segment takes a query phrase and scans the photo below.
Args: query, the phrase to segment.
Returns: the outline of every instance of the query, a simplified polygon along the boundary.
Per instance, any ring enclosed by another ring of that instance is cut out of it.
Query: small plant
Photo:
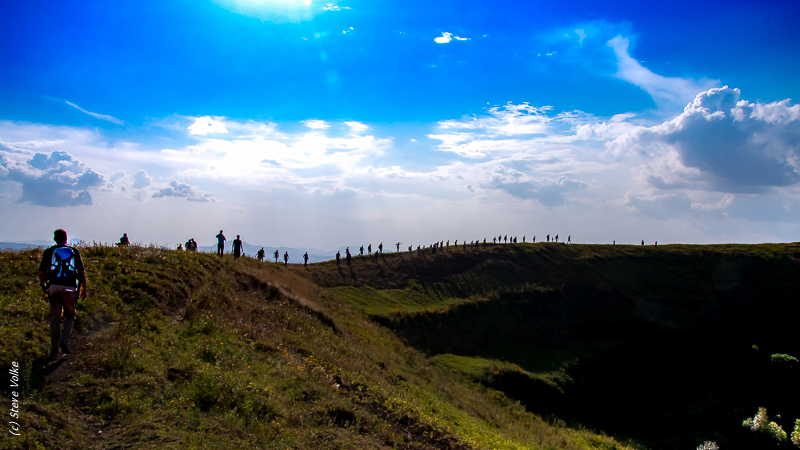
[[[719,446],[715,442],[711,441],[705,441],[704,443],[698,446],[696,450],[719,450]]]
[[[769,359],[773,362],[786,363],[790,364],[800,362],[798,359],[790,355],[786,354],[772,354]]]
[[[784,441],[787,439],[787,435],[778,424],[773,421],[769,421],[766,408],[760,407],[756,415],[752,418],[748,418],[742,422],[742,426],[748,428],[752,431],[758,431],[772,436],[779,441]]]
[[[800,419],[796,419],[795,423],[794,430],[791,435],[791,439],[792,443],[798,446],[800,446]]]

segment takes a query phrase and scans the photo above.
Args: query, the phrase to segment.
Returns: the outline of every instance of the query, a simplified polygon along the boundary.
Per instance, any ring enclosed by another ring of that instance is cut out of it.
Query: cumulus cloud
[[[742,100],[740,90],[726,86],[701,92],[687,105],[682,113],[673,119],[653,127],[640,127],[630,130],[607,144],[608,149],[618,155],[637,154],[646,158],[641,174],[651,185],[661,189],[688,189],[734,193],[760,193],[773,188],[795,186],[800,183],[800,105],[789,106],[789,100],[765,104]]]
[[[89,190],[102,187],[105,181],[103,176],[87,167],[67,152],[58,151],[47,154],[38,152],[26,161],[24,154],[1,151],[3,170],[1,174],[3,179],[20,183],[22,190],[22,195],[17,201],[21,203],[52,207],[60,207],[84,205],[91,205],[93,201]]]
[[[212,133],[216,133],[223,134],[228,132],[228,131],[223,122],[212,118],[208,116],[204,116],[195,118],[193,123],[188,128],[189,134],[196,135],[206,135]]]
[[[470,40],[469,38],[463,38],[453,34],[449,32],[442,32],[442,36],[434,38],[434,41],[439,44],[445,44],[450,43],[453,39],[461,41]]]
[[[637,86],[644,90],[661,106],[668,106],[683,105],[694,97],[696,93],[702,90],[706,90],[719,84],[718,80],[712,80],[702,79],[697,81],[689,79],[674,77],[667,77],[656,74],[643,66],[629,54],[629,39],[618,35],[607,42],[608,47],[613,48],[617,61],[617,71],[616,76]]]
[[[146,171],[140,170],[135,173],[133,177],[133,186],[132,184],[133,189],[142,189],[151,185],[151,179],[148,175]]]
[[[119,125],[124,125],[124,122],[112,116],[88,111],[69,101],[65,101],[65,103],[84,113],[101,120],[107,121]]]
[[[330,124],[322,120],[314,119],[310,119],[302,122],[306,126],[311,129],[317,130],[321,130],[329,128]]]
[[[153,198],[170,197],[174,197],[185,198],[189,201],[202,202],[206,202],[217,201],[211,193],[204,192],[188,184],[178,182],[177,180],[172,180],[167,187],[161,189],[152,195]]]

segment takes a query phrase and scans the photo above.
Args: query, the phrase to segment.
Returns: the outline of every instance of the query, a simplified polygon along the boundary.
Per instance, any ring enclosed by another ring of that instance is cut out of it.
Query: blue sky
[[[741,242],[796,241],[800,225],[800,107],[794,99],[800,97],[800,37],[796,32],[799,2],[674,2],[657,6],[634,2],[411,2],[280,0],[204,0],[161,2],[30,2],[0,5],[0,206],[12,214],[0,226],[0,240],[48,239],[56,226],[86,240],[112,241],[124,232],[143,242],[176,243],[192,236],[207,245],[220,228],[251,243],[330,249],[382,241],[427,244],[440,239],[479,239],[499,234],[538,236],[560,233],[578,242]]]

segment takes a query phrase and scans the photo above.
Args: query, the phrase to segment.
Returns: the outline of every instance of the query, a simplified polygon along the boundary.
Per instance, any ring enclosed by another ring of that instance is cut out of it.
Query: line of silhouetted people
[[[517,236],[500,235],[492,238],[490,243],[485,237],[481,240],[471,240],[468,245],[466,240],[461,241],[461,246],[463,250],[481,245],[518,243]],[[433,254],[450,249],[450,240],[442,240],[429,245],[417,245],[416,250],[417,256],[421,256],[429,252]],[[243,243],[239,234],[232,244],[232,252],[235,260],[244,255]],[[194,238],[190,238],[183,246],[178,244],[177,250],[194,252],[198,252],[198,245]],[[222,229],[216,237],[217,241],[217,249],[216,254],[221,257],[224,253],[224,248],[226,240]],[[571,235],[568,235],[567,239],[559,241],[559,234],[555,234],[551,239],[551,234],[546,234],[544,242],[571,244]],[[379,255],[383,253],[383,243],[381,242],[373,253],[372,244],[368,244],[366,250],[367,256],[373,256],[377,259]],[[130,245],[129,236],[125,232],[117,245],[122,248]],[[266,255],[263,246],[256,254],[256,258],[262,263]],[[345,252],[345,258],[347,265],[351,264],[353,256],[347,246]],[[290,258],[287,250],[283,256],[283,263],[288,266]],[[365,247],[361,244],[358,256],[362,258],[365,256]],[[309,258],[308,251],[303,254],[304,266],[307,266]],[[341,252],[337,251],[335,258],[337,266],[341,261]],[[273,255],[277,264],[281,253],[276,249]],[[398,241],[395,245],[398,253],[400,252],[400,247],[403,243]],[[408,245],[408,253],[413,254],[414,250],[413,245]],[[454,250],[459,248],[459,240],[455,239],[454,244]],[[536,243],[536,236],[533,236],[529,243]],[[521,242],[526,244],[526,236],[523,235]],[[645,246],[645,242],[641,239],[641,245]],[[616,245],[615,239],[611,245]],[[654,246],[659,245],[656,240]]]

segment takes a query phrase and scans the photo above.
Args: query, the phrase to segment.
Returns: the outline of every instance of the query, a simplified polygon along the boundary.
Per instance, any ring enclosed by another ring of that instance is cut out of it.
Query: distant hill
[[[0,242],[0,251],[15,251],[33,248],[49,247],[51,244],[40,243],[40,244],[29,243],[13,242]],[[45,242],[43,241],[37,241],[40,242]]]
[[[724,245],[570,245],[546,243],[467,247],[418,256],[416,252],[365,259],[356,258],[351,265],[322,264],[311,267],[306,276],[369,315],[433,359],[523,402],[529,410],[635,439],[652,448],[696,448],[704,439],[716,440],[723,449],[763,448],[768,442],[741,426],[742,420],[755,414],[759,405],[782,417],[787,434],[800,416],[799,365],[771,357],[778,353],[800,358],[800,341],[797,336],[800,307],[800,244]]]
[[[789,434],[800,414],[797,320],[800,315],[800,244],[617,246],[543,243],[451,248],[435,253],[404,252],[303,265],[293,256],[289,265],[150,247],[83,247],[90,298],[79,303],[71,354],[49,365],[48,305],[33,279],[41,249],[0,253],[0,355],[0,373],[19,365],[21,437],[7,437],[2,448],[354,448],[644,450],[697,448],[705,441],[716,441],[721,449],[794,448],[792,444],[741,426],[763,406],[772,420]]]

